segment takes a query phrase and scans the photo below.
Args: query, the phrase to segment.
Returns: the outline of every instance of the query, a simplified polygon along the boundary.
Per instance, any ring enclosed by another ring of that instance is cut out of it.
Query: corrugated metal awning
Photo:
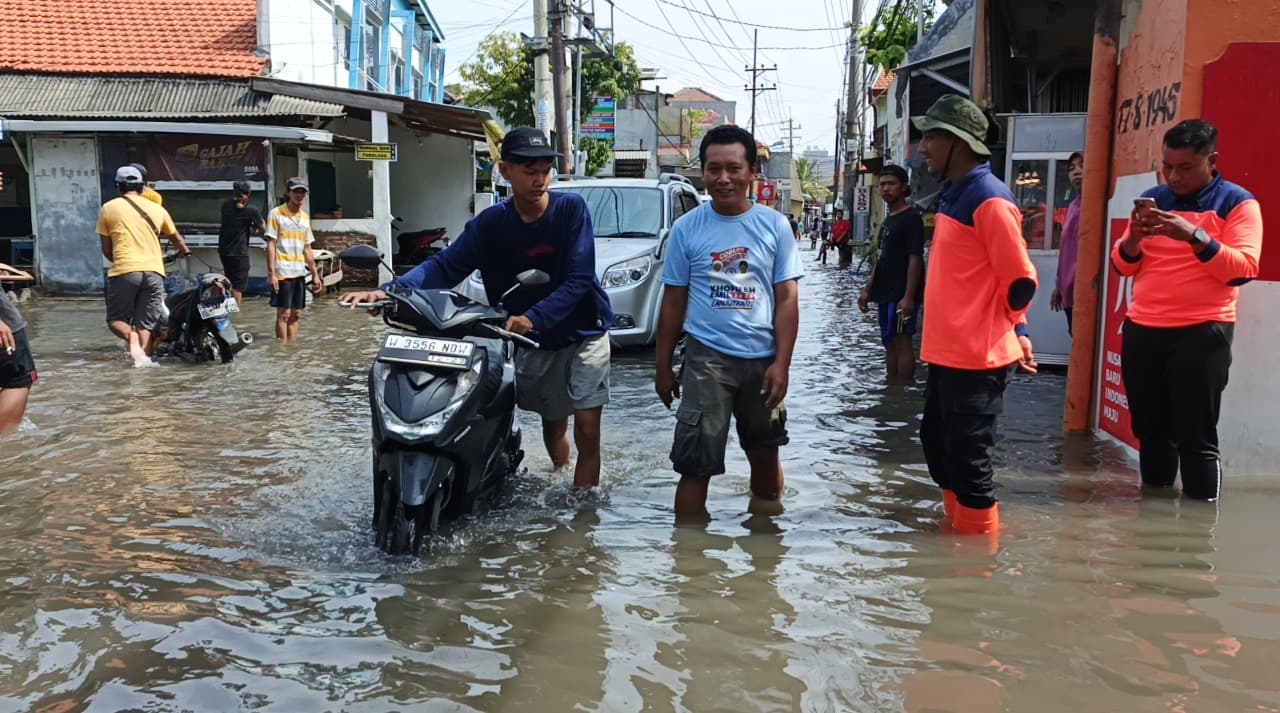
[[[642,150],[614,150],[614,159],[617,161],[646,161],[650,159],[651,155],[648,151]]]
[[[420,101],[397,95],[335,87],[327,87],[290,82],[269,78],[256,78],[250,81],[255,91],[270,95],[296,97],[338,103],[348,110],[378,111],[399,117],[403,124],[410,129],[479,141],[490,140],[484,127],[493,119],[487,111],[468,107]]]
[[[248,80],[191,79],[185,78],[44,75],[38,74],[0,74],[0,115],[9,118],[84,118],[149,120],[272,117],[336,117],[345,114],[345,108],[338,104],[283,95],[254,92]]]

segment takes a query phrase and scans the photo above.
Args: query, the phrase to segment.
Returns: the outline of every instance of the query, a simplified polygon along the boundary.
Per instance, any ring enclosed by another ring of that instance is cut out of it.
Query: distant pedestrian
[[[97,224],[103,256],[112,263],[108,272],[107,293],[107,323],[111,332],[123,340],[135,367],[151,366],[152,333],[164,318],[164,258],[159,238],[165,236],[181,256],[191,254],[167,211],[159,205],[142,198],[143,176],[134,166],[123,166],[116,171],[115,182],[120,195],[102,206]]]
[[[850,267],[852,260],[852,223],[844,217],[844,211],[837,209],[832,224],[830,242],[838,252],[839,267]]]
[[[1072,332],[1074,295],[1079,249],[1079,231],[1084,160],[1083,153],[1075,152],[1068,158],[1068,179],[1076,196],[1068,207],[1063,228],[1060,246],[1055,288],[1051,296],[1050,305],[1052,311],[1061,311],[1065,314],[1069,336]]]
[[[1111,253],[1111,263],[1122,276],[1133,278],[1132,297],[1122,331],[1122,374],[1132,418],[1132,429],[1139,442],[1141,481],[1146,488],[1171,489],[1180,470],[1183,496],[1214,502],[1220,495],[1221,479],[1217,425],[1231,361],[1239,286],[1257,277],[1264,230],[1259,203],[1246,189],[1225,180],[1216,170],[1218,130],[1211,123],[1192,118],[1173,127],[1163,136],[1163,184],[1147,190],[1131,215],[1128,229]]]
[[[218,251],[224,273],[231,285],[234,298],[238,304],[242,302],[250,268],[249,249],[250,235],[264,233],[265,223],[258,209],[250,204],[251,188],[249,182],[241,180],[233,183],[233,196],[222,203]]]
[[[287,180],[287,202],[271,210],[265,223],[268,279],[271,292],[270,304],[277,309],[275,332],[278,339],[288,341],[297,338],[302,311],[306,306],[306,288],[305,279],[308,273],[312,276],[314,293],[318,295],[324,292],[324,284],[318,271],[312,250],[314,238],[309,216],[301,207],[308,193],[307,183],[302,178],[294,177]]]
[[[822,226],[822,232],[820,240],[820,247],[817,259],[823,265],[827,264],[827,254],[829,250],[833,249],[832,240],[832,235],[833,219],[824,219]]]
[[[681,475],[675,498],[676,519],[702,521],[709,517],[706,506],[710,477],[725,473],[725,454],[731,418],[736,422],[738,437],[750,465],[750,487],[756,511],[777,511],[785,482],[778,449],[787,442],[785,397],[788,389],[790,363],[799,329],[798,282],[803,275],[795,242],[784,215],[749,201],[747,191],[758,164],[755,140],[749,132],[731,125],[711,129],[702,140],[700,154],[704,182],[710,187],[715,200],[686,216],[672,228],[662,280],[665,287],[658,329],[655,390],[667,407],[680,397],[671,456],[674,470]],[[688,333],[681,376],[673,370],[673,352],[681,332]],[[732,273],[718,268],[723,265],[739,265]]]
[[[909,384],[914,382],[915,356],[913,336],[916,332],[923,279],[923,254],[924,232],[923,217],[907,201],[910,191],[907,171],[900,166],[888,165],[879,172],[880,197],[887,203],[888,213],[879,231],[878,259],[859,297],[859,308],[866,313],[872,301],[876,304],[881,340],[886,350],[887,381],[892,384]]]
[[[22,422],[31,386],[35,383],[38,377],[26,333],[26,324],[19,312],[10,300],[6,291],[0,286],[0,435],[16,430]]]
[[[942,490],[945,509],[957,533],[992,533],[999,529],[999,514],[991,458],[1004,390],[1018,363],[1034,369],[1031,341],[1026,336],[1025,316],[1037,287],[1035,272],[1022,237],[1020,212],[1008,187],[992,173],[985,138],[989,123],[980,109],[966,98],[945,94],[914,122],[923,135],[919,150],[930,173],[944,179],[928,266],[921,357],[929,366],[921,439],[929,473]]]

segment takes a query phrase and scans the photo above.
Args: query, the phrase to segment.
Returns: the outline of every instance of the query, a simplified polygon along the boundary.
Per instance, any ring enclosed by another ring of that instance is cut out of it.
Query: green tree
[[[923,22],[926,32],[934,20],[934,6],[930,4],[922,9],[916,3],[898,2],[893,11],[880,13],[878,21],[874,26],[869,25],[860,31],[859,36],[866,63],[874,66],[884,72],[889,72],[903,63],[910,49],[916,44],[918,23]]]
[[[581,142],[581,149],[586,155],[586,162],[585,173],[589,176],[596,176],[608,163],[612,158],[613,152],[611,142],[591,137],[582,137]]]
[[[533,103],[534,73],[534,53],[515,33],[494,33],[481,42],[477,50],[476,58],[461,67],[461,101],[465,106],[491,106],[503,122],[510,126],[535,124],[535,108]],[[618,98],[634,95],[640,85],[640,72],[635,60],[633,49],[627,43],[617,43],[611,56],[584,59],[582,69],[583,100],[581,110],[582,119],[590,114],[594,103],[589,97],[609,95]]]
[[[533,54],[514,33],[496,33],[484,39],[477,48],[476,58],[460,67],[462,104],[475,107],[486,106],[493,108],[499,119],[511,126],[531,126],[535,124],[532,96],[534,85]]]
[[[801,190],[807,202],[811,204],[823,204],[831,192],[821,183],[816,164],[804,157],[796,159],[796,172],[801,186]]]

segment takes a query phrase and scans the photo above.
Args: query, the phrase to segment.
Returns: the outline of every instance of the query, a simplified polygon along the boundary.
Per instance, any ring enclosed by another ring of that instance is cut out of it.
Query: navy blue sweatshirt
[[[496,305],[504,292],[516,283],[516,275],[528,269],[544,270],[551,278],[547,285],[521,287],[506,298],[503,305],[511,315],[523,315],[531,321],[535,332],[530,335],[545,350],[556,350],[604,333],[614,323],[610,303],[596,276],[593,227],[584,200],[574,193],[549,192],[549,205],[543,216],[533,223],[524,223],[511,199],[489,208],[470,221],[459,238],[443,251],[394,282],[396,286],[414,289],[450,289],[479,269],[490,304]]]

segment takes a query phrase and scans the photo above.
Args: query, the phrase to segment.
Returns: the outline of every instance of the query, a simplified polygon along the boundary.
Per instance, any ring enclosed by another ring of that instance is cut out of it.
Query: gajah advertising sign
[[[258,181],[266,179],[265,162],[265,149],[262,139],[245,137],[174,135],[153,137],[148,146],[147,165],[149,181],[226,181],[245,180]]]

